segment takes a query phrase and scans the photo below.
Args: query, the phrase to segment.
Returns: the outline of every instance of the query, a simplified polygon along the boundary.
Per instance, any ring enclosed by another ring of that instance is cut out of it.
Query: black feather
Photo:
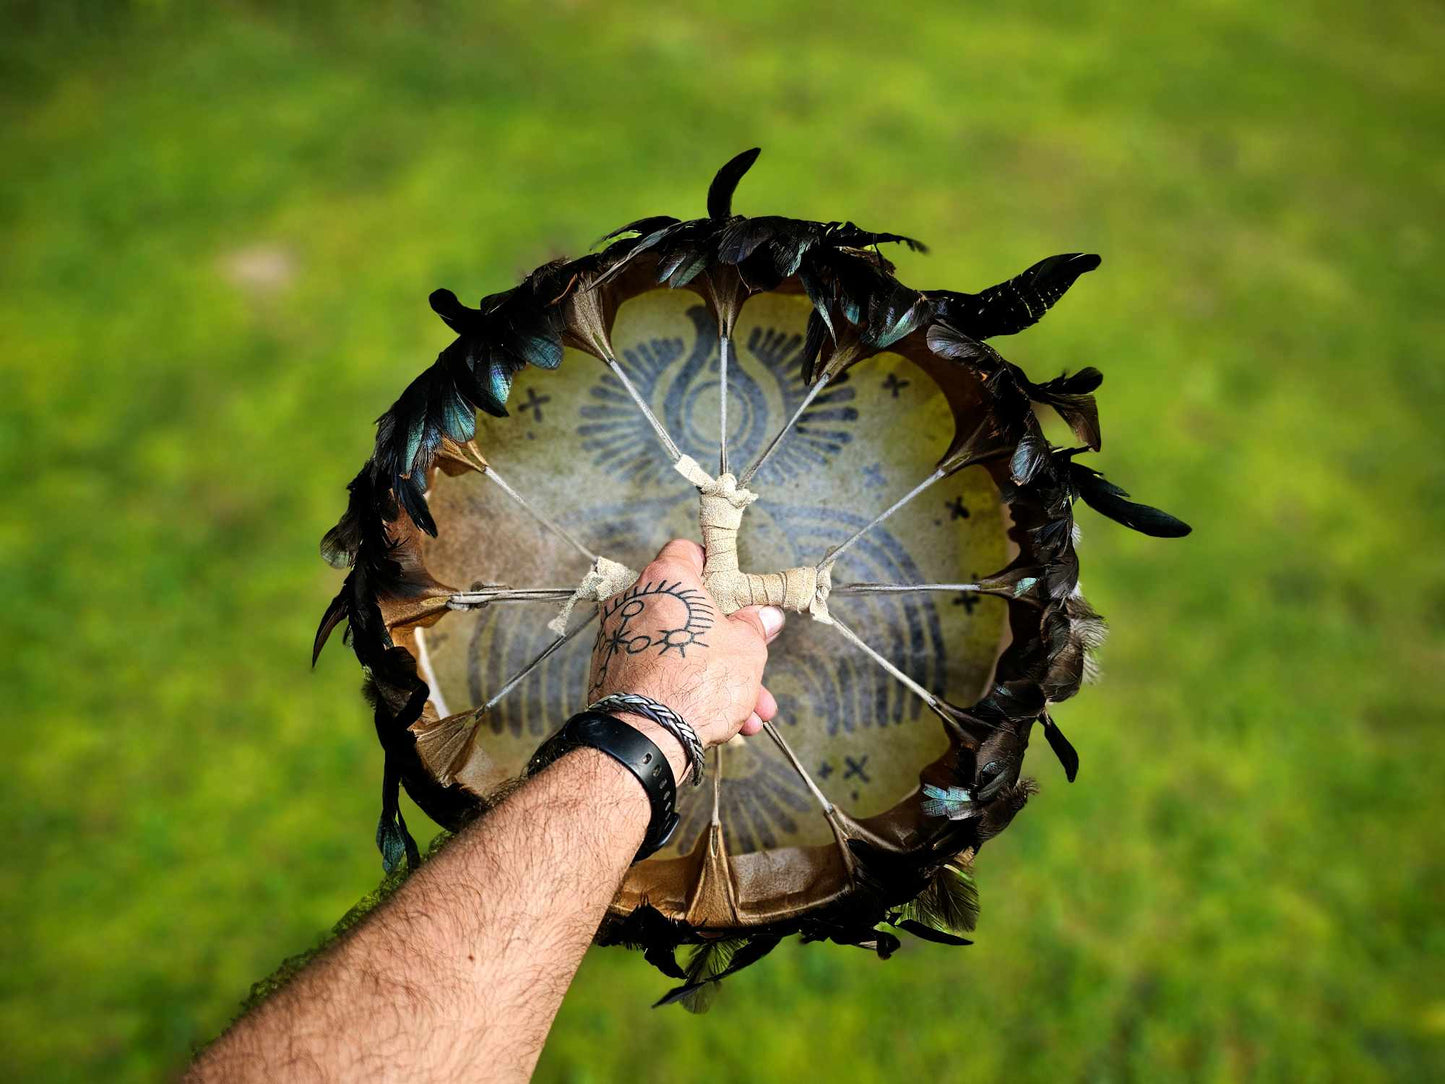
[[[1098,472],[1076,463],[1070,463],[1070,479],[1074,488],[1087,504],[1096,511],[1132,529],[1153,537],[1180,537],[1190,534],[1192,527],[1162,510],[1127,500],[1128,492],[1108,481]]]
[[[709,1008],[718,990],[713,979],[727,969],[734,953],[746,943],[742,938],[706,941],[694,948],[684,971],[687,982],[669,991],[653,1005],[654,1008],[680,1001],[691,1012],[702,1012]]]
[[[723,264],[736,265],[748,259],[757,248],[769,240],[787,220],[769,216],[751,218],[733,217],[722,230],[717,243],[717,257]]]
[[[765,249],[770,265],[769,281],[774,286],[782,280],[799,272],[805,255],[820,239],[816,224],[789,220],[779,220],[785,224],[768,241]]]
[[[312,667],[314,668],[325,645],[334,629],[347,618],[348,606],[347,600],[350,592],[350,584],[344,584],[340,592],[331,601],[320,622],[313,643]]]
[[[949,324],[978,340],[1016,333],[1033,325],[1054,305],[1081,275],[1098,267],[1102,260],[1095,254],[1068,253],[1045,258],[1013,278],[974,294],[945,291],[929,292],[938,299],[939,313]]]
[[[410,727],[421,714],[430,690],[416,673],[415,659],[404,649],[393,645],[377,600],[385,595],[407,595],[424,584],[412,562],[403,563],[386,527],[399,511],[383,473],[371,459],[350,483],[347,515],[328,535],[334,548],[350,547],[351,569],[321,621],[313,647],[313,662],[332,631],[345,620],[347,641],[368,674],[365,691],[373,710],[375,728],[385,755],[381,813],[375,838],[389,872],[404,858],[414,869],[420,856],[400,810],[399,793],[403,758],[412,753]]]
[[[654,1008],[680,1002],[689,1012],[698,1013],[707,1011],[716,995],[721,980],[749,966],[769,953],[782,939],[776,936],[755,936],[750,938],[729,939],[704,943],[695,949],[685,972],[686,983],[671,990],[655,1003]]]
[[[1056,557],[1072,548],[1072,518],[1068,515],[1057,518],[1049,519],[1030,532],[1041,555],[1048,557]]]
[[[995,400],[994,423],[995,434],[1003,440],[1022,437],[1028,409],[1030,384],[1022,370],[1005,359],[992,347],[946,323],[936,322],[929,326],[926,336],[927,347],[937,356],[965,365],[984,378],[986,387]],[[929,304],[934,316],[938,315],[939,301],[932,299]]]
[[[1066,700],[1076,694],[1082,682],[1091,678],[1094,672],[1092,653],[1104,640],[1105,628],[1103,620],[1081,596],[1070,595],[1063,602],[1054,604],[1045,613],[1042,625],[1043,644],[1047,653],[1047,668],[1041,679],[1041,686],[1048,699],[1053,702]]]
[[[707,197],[707,211],[710,219],[725,219],[731,216],[731,205],[732,197],[739,182],[756,160],[760,153],[760,148],[753,148],[737,155],[726,163],[715,176],[710,186]]]
[[[348,508],[341,521],[323,537],[322,553],[354,565],[321,620],[313,644],[313,666],[333,630],[344,621],[348,624],[348,640],[353,642],[364,665],[371,666],[390,643],[372,594],[383,589],[404,593],[412,586],[406,571],[395,558],[392,544],[383,524],[387,511],[396,509],[377,487],[375,465],[370,459],[348,485]]]
[[[825,926],[804,931],[802,939],[804,943],[816,940],[828,940],[838,944],[862,948],[877,954],[880,959],[889,959],[901,945],[900,939],[890,932],[876,928],[876,925]]]
[[[641,237],[656,233],[678,223],[678,219],[672,216],[650,216],[636,220],[614,230],[599,239],[598,244],[612,240],[624,234],[635,233]]]
[[[1029,722],[1038,717],[1045,707],[1045,697],[1035,682],[1023,680],[1012,680],[996,682],[984,697],[968,709],[974,717],[988,724],[992,730],[1013,730],[1016,723]]]
[[[937,322],[929,327],[926,337],[927,344],[933,353],[943,358],[971,365],[975,365],[992,353],[990,349],[980,342],[945,323]]]
[[[892,923],[897,927],[906,931],[921,939],[935,943],[953,946],[965,946],[974,944],[971,940],[934,929],[913,919],[904,918]]]
[[[1100,387],[1103,381],[1103,373],[1093,366],[1087,366],[1072,374],[1065,374],[1036,385],[1031,385],[1034,390],[1047,395],[1061,394],[1076,395],[1092,393]]]
[[[641,254],[651,249],[656,250],[660,268],[658,280],[676,288],[691,280],[705,264],[715,248],[715,237],[720,225],[709,218],[684,221],[674,221],[638,239],[613,262],[599,273],[593,282],[594,287],[603,286],[614,280]]]
[[[708,256],[706,249],[690,245],[680,245],[659,262],[658,281],[663,282],[673,288],[681,288],[693,280],[707,264]]]
[[[655,943],[646,946],[644,953],[644,959],[668,977],[685,981],[687,975],[677,963],[675,955],[675,947],[670,944]]]
[[[817,316],[825,327],[829,337],[836,341],[836,332],[833,325],[830,311],[832,303],[831,295],[827,291],[819,275],[812,269],[805,265],[798,270],[798,277],[813,308],[812,316]],[[805,381],[810,381],[810,375],[805,371],[804,375]]]
[[[496,406],[474,381],[464,355],[466,340],[459,338],[442,352],[435,363],[413,380],[379,420],[374,457],[377,469],[395,492],[397,499],[419,528],[435,536],[436,530],[423,497],[426,473],[444,435],[460,443],[470,440],[475,428],[475,404],[481,400],[490,408]]]
[[[931,305],[914,292],[905,288],[871,291],[867,307],[867,324],[865,342],[878,349],[884,349],[916,330],[931,313]]]
[[[1010,786],[1005,786],[977,822],[979,846],[1003,832],[1026,804],[1030,796],[1037,792],[1037,784],[1031,779],[1025,778]]]
[[[903,854],[880,847],[861,839],[849,837],[846,843],[855,860],[855,877],[858,884],[866,891],[880,898],[894,898],[915,896],[926,889],[929,879],[912,854]],[[871,938],[874,932],[871,924],[867,929],[867,936]]]
[[[640,254],[659,245],[666,240],[689,225],[685,222],[675,222],[671,225],[663,227],[635,240],[628,251],[597,277],[595,284],[599,286],[607,284],[617,277]]]
[[[875,930],[871,938],[863,939],[855,942],[858,946],[870,949],[876,953],[880,959],[888,959],[899,949],[901,942],[897,937],[887,931]]]
[[[434,312],[454,331],[461,334],[474,329],[481,314],[478,310],[469,309],[461,302],[453,291],[440,287],[429,295],[429,303]]]
[[[362,539],[363,526],[367,518],[374,515],[372,483],[373,462],[369,459],[361,470],[347,485],[348,495],[347,509],[339,521],[324,535],[320,544],[320,554],[334,568],[347,568],[354,564]]]
[[[807,323],[804,344],[800,360],[801,374],[806,385],[811,385],[814,380],[818,360],[825,340],[826,330],[825,322],[818,311],[814,310],[809,315]]]
[[[404,856],[412,870],[421,863],[417,846],[407,827],[399,806],[400,756],[404,746],[412,741],[408,728],[421,715],[430,689],[417,675],[414,659],[404,648],[389,647],[372,656],[354,637],[360,656],[365,649],[373,660],[364,690],[373,708],[375,729],[384,752],[382,807],[376,839],[386,873],[392,872]],[[380,622],[378,611],[374,618]]]
[[[1030,484],[1046,463],[1050,461],[1050,448],[1046,440],[1038,433],[1026,433],[1016,447],[1010,461],[1010,473],[1014,484],[1022,486]]]
[[[970,871],[951,864],[945,864],[916,897],[898,909],[896,918],[915,922],[932,930],[950,934],[962,940],[961,935],[975,929],[979,913],[979,900],[977,888]]]
[[[938,871],[928,887],[917,900],[923,918],[940,929],[971,932],[976,926],[980,910],[979,894],[971,869],[948,864]]]
[[[911,298],[916,296],[902,287],[873,262],[863,257],[845,252],[828,254],[827,269],[831,274],[835,302],[844,319],[855,326],[863,324],[870,305],[875,305],[874,294],[891,294],[900,290]]]
[[[1096,401],[1091,393],[1102,383],[1102,373],[1094,367],[1086,367],[1073,374],[1061,376],[1039,384],[1027,383],[1026,388],[1031,399],[1051,405],[1072,429],[1078,438],[1095,451],[1101,449],[1101,435]]]
[[[555,370],[563,360],[565,317],[561,304],[585,260],[571,263],[560,261],[540,267],[515,288],[485,297],[475,311],[464,306],[450,290],[440,289],[430,294],[430,305],[458,336],[429,368],[412,381],[378,422],[374,459],[377,471],[395,493],[397,501],[420,530],[434,536],[437,530],[424,498],[427,474],[445,437],[461,445],[474,437],[477,409],[498,417],[508,416],[505,405],[515,374],[528,365]]]
[[[867,231],[850,222],[831,224],[826,236],[829,243],[842,247],[857,248],[864,248],[886,243],[901,243],[913,251],[921,253],[929,252],[927,245],[917,239],[898,233]]]
[[[409,831],[399,805],[399,794],[394,794],[388,803],[384,797],[384,803],[392,807],[389,812],[385,808],[379,820],[376,838],[377,846],[382,855],[384,872],[390,874],[395,871],[404,858],[409,869],[415,870],[420,864],[420,853],[414,838]]]
[[[1065,770],[1067,780],[1072,783],[1076,778],[1079,767],[1079,758],[1075,749],[1049,715],[1045,714],[1040,719],[1044,727],[1045,737],[1052,750]]]

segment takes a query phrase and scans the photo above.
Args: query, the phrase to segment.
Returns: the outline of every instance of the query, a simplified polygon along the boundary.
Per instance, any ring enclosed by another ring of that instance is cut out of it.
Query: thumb
[[[749,626],[765,643],[771,643],[782,629],[785,619],[784,613],[780,608],[772,606],[749,606],[738,610],[730,615],[730,619]]]

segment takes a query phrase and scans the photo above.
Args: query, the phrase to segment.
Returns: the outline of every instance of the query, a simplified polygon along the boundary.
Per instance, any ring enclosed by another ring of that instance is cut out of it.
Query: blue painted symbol
[[[543,422],[542,406],[552,400],[552,395],[539,395],[534,388],[530,387],[527,390],[527,400],[518,406],[519,412],[532,411],[532,420],[536,423]]]

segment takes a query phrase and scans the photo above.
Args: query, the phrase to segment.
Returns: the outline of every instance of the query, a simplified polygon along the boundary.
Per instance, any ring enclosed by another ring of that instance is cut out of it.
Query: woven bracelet
[[[705,772],[704,749],[694,728],[669,707],[640,694],[616,693],[602,698],[589,705],[588,710],[597,712],[626,711],[642,716],[661,726],[682,744],[692,771],[692,785],[697,786],[702,783]]]

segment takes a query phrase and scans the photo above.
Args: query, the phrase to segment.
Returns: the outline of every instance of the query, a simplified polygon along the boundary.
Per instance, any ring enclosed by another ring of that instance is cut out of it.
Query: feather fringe
[[[654,1004],[654,1008],[676,1003],[681,1004],[687,1011],[697,1014],[705,1012],[710,1008],[720,988],[721,980],[754,963],[773,950],[780,941],[781,937],[762,935],[750,937],[705,942],[694,949],[684,973],[686,983],[671,990]]]

